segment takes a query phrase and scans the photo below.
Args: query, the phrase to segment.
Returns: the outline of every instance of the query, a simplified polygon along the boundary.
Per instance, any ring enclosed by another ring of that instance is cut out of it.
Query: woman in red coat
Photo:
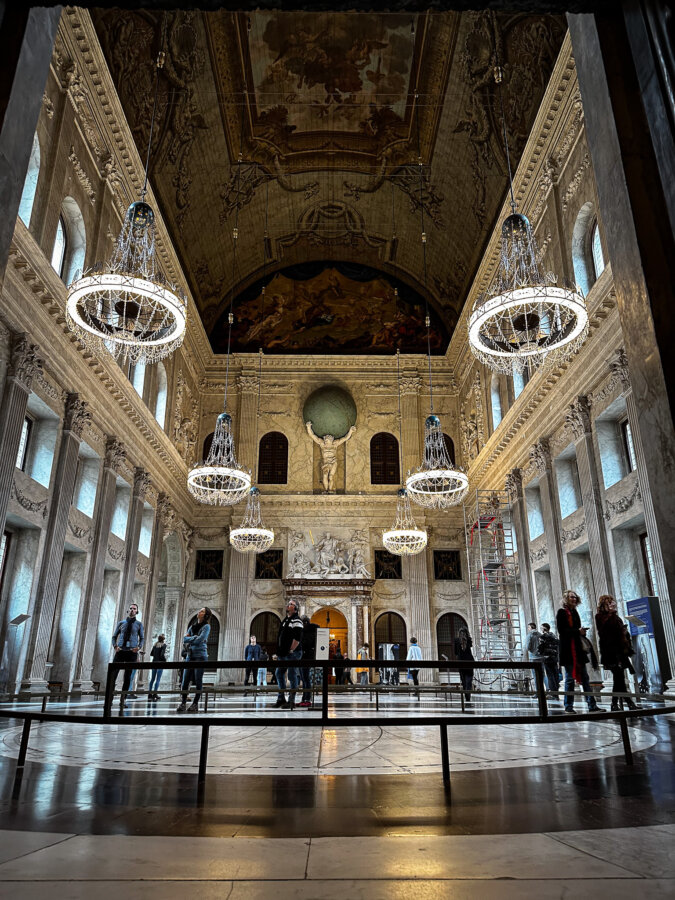
[[[613,676],[613,695],[611,709],[617,711],[624,706],[624,698],[629,709],[635,709],[636,705],[631,698],[617,697],[616,694],[628,694],[624,673],[625,669],[633,670],[630,658],[632,654],[632,647],[629,634],[625,625],[618,615],[616,599],[609,595],[602,595],[598,601],[598,610],[595,617],[602,665],[610,670]]]

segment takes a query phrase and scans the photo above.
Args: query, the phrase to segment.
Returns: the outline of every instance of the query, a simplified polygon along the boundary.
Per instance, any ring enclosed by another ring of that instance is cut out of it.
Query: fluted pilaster
[[[543,437],[533,447],[530,453],[530,458],[539,476],[539,482],[543,520],[546,537],[554,607],[566,587],[567,577],[562,550],[561,531],[561,518],[557,486],[548,439]]]
[[[430,596],[426,552],[412,556],[404,557],[404,575],[409,587],[409,603],[411,630],[409,637],[415,636],[422,652],[423,658],[429,660],[435,657],[435,642],[432,638],[430,602]],[[420,674],[420,682],[431,682],[434,678],[434,669],[421,669]]]
[[[224,659],[242,659],[247,640],[246,629],[246,618],[248,595],[249,555],[240,553],[232,550],[230,557],[227,616],[224,640]],[[229,682],[240,682],[243,678],[243,671],[232,669],[222,675],[223,679]]]
[[[515,532],[520,580],[521,598],[526,621],[538,621],[535,598],[533,590],[533,576],[530,556],[529,529],[526,505],[524,495],[521,468],[514,468],[507,477],[505,486],[510,498],[513,526]]]
[[[121,619],[128,606],[133,600],[133,593],[144,502],[148,490],[150,486],[150,477],[148,473],[138,466],[134,472],[134,476],[125,536],[125,555],[121,581],[117,620]],[[147,621],[144,612],[140,611],[140,617],[145,626]]]

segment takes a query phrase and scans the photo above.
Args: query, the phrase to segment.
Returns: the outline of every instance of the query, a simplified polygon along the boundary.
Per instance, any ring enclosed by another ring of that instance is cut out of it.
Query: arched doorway
[[[323,608],[314,613],[311,619],[311,623],[323,628],[329,628],[329,658],[333,657],[338,649],[339,649],[343,656],[348,654],[348,624],[344,615],[338,610],[334,608]]]
[[[218,619],[212,612],[210,620],[210,630],[207,642],[207,655],[209,661],[218,661],[220,630],[220,624]],[[189,620],[188,628],[197,622],[197,615],[195,615]],[[207,668],[206,671],[211,672],[216,672],[216,668]]]
[[[458,614],[454,613],[445,613],[438,619],[436,627],[439,659],[446,657],[450,661],[455,660],[455,640],[461,627],[468,627],[464,618]]]
[[[265,649],[270,659],[277,650],[278,633],[281,620],[275,613],[269,612],[261,612],[254,617],[251,623],[249,633],[245,637],[247,644],[250,635],[255,635],[257,643]]]

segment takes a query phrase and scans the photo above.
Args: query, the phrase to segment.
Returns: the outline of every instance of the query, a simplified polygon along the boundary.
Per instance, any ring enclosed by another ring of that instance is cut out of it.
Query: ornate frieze
[[[561,168],[567,158],[576,136],[580,129],[584,118],[584,112],[580,92],[578,89],[573,95],[572,104],[574,111],[574,116],[554,154],[556,164]]]
[[[545,437],[537,441],[531,449],[529,454],[530,460],[535,470],[540,477],[550,471],[552,464],[549,440]]]
[[[583,180],[585,172],[591,166],[591,161],[589,153],[585,153],[583,158],[581,164],[574,174],[563,195],[561,203],[563,212],[567,210],[569,204],[576,194]]]
[[[75,147],[71,146],[68,158],[72,165],[76,176],[88,197],[92,205],[95,205],[96,199],[96,193],[75,151]]]
[[[83,401],[78,393],[68,393],[66,398],[64,422],[64,430],[73,432],[80,439],[84,428],[91,420],[91,412],[88,411],[87,402]]]
[[[533,565],[545,559],[548,554],[548,550],[545,544],[539,548],[535,550],[530,550],[530,561]]]
[[[88,544],[92,543],[93,539],[90,527],[82,527],[74,524],[70,518],[68,520],[68,527],[72,534],[78,539],[84,541]]]
[[[38,346],[30,342],[27,334],[20,333],[13,336],[8,374],[29,391],[32,386],[33,379],[43,370],[43,360]]]
[[[54,105],[51,99],[45,90],[43,96],[42,101],[46,116],[51,120],[54,115]]]
[[[118,561],[123,561],[126,557],[124,548],[117,550],[113,548],[109,543],[107,549],[109,555],[113,560]]]
[[[566,423],[576,440],[591,432],[591,398],[587,395],[579,395],[570,406],[565,416]]]
[[[633,488],[630,493],[618,498],[615,500],[606,500],[606,510],[604,515],[606,520],[610,520],[618,515],[622,514],[630,510],[636,502],[641,501],[642,497],[638,481],[636,480]]]
[[[43,519],[46,519],[48,512],[48,499],[38,500],[33,500],[22,492],[14,482],[12,486],[11,494],[17,501],[21,507],[29,512],[41,514]]]
[[[585,521],[583,521],[573,528],[568,530],[564,528],[561,532],[561,540],[564,545],[577,541],[584,533],[586,529]]]

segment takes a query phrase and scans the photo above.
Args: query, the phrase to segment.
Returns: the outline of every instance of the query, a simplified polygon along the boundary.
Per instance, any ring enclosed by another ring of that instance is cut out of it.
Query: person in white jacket
[[[418,678],[419,668],[414,668],[414,661],[422,659],[422,653],[417,641],[416,637],[411,637],[410,644],[407,655],[406,660],[412,662],[408,670],[408,677],[412,678],[414,686],[418,687]],[[416,692],[417,699],[420,699],[419,691]]]

